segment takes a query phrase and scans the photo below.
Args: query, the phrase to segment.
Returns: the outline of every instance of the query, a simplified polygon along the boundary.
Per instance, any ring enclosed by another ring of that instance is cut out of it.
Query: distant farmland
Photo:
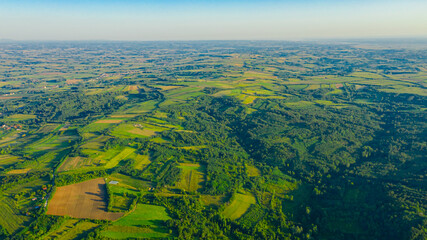
[[[68,216],[75,218],[83,218],[105,220],[115,220],[121,217],[124,213],[114,212],[107,212],[107,195],[105,186],[105,182],[103,178],[98,178],[91,180],[57,188],[55,193],[49,204],[47,214],[51,215]]]

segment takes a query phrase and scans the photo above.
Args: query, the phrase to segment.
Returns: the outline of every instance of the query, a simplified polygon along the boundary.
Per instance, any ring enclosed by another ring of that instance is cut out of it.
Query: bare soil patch
[[[107,212],[107,196],[105,182],[103,178],[98,178],[91,180],[62,187],[58,187],[49,204],[47,215],[69,216],[75,218],[81,218],[105,220],[115,220],[124,215],[124,213],[116,212]]]

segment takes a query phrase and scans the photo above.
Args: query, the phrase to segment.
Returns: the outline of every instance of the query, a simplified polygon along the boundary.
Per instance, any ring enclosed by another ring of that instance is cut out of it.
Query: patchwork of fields
[[[4,52],[4,43],[0,41],[0,118],[0,238],[57,239],[88,239],[99,238],[122,239],[159,238],[199,239],[327,239],[335,235],[350,239],[388,238],[384,236],[396,228],[407,236],[422,235],[425,228],[424,182],[422,157],[426,155],[424,139],[427,87],[427,64],[424,59],[425,51],[402,49],[373,50],[347,45],[266,42],[134,43],[48,43],[17,43]]]

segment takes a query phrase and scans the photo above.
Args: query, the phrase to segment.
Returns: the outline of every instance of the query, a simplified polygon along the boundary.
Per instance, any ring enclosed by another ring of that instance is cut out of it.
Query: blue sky
[[[415,0],[293,0],[227,0],[174,0],[120,0],[95,0],[91,1],[75,0],[0,0],[0,38],[22,40],[220,40],[224,39],[277,40],[324,39],[337,38],[371,38],[394,37],[427,37],[427,1]]]

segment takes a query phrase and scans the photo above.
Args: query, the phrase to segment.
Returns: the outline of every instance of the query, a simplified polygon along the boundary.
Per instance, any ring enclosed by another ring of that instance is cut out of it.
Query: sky
[[[116,40],[141,41],[164,40],[296,40],[374,38],[396,38],[427,37],[427,0],[253,0],[93,0],[89,1],[77,0],[0,0],[0,39],[27,40]]]

